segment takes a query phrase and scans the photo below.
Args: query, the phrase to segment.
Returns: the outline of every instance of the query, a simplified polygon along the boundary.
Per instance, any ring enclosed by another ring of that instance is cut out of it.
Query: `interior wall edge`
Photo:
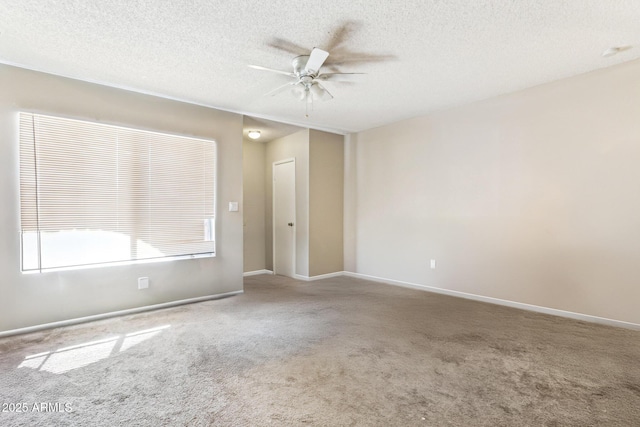
[[[252,276],[265,274],[272,275],[274,274],[273,271],[265,269],[261,269],[263,270],[257,270],[245,272],[243,273],[243,277],[247,277]]]
[[[321,275],[309,276],[297,274],[295,276],[296,279],[306,281],[315,281],[324,279],[337,277],[344,276],[345,271],[339,271],[341,272],[337,272],[322,274]]]

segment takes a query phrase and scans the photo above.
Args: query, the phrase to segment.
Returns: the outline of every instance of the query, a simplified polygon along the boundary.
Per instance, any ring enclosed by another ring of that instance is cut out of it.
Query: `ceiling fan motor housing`
[[[308,70],[306,70],[306,66],[308,61],[310,57],[309,55],[303,55],[297,57],[293,59],[292,64],[294,73],[299,77],[303,76],[304,75],[309,75]]]

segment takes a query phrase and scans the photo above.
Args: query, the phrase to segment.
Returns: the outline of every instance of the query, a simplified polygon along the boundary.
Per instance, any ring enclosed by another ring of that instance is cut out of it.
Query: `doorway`
[[[295,232],[296,228],[295,205],[295,159],[287,159],[273,163],[273,262],[274,274],[295,277]]]

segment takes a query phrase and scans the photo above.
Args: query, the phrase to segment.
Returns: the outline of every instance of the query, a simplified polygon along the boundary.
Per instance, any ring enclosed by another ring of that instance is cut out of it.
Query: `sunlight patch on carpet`
[[[92,341],[47,352],[39,353],[34,355],[26,356],[18,368],[27,368],[59,374],[84,367],[129,349],[159,334],[164,330],[168,329],[172,325],[164,325],[159,327],[143,330],[94,341]]]

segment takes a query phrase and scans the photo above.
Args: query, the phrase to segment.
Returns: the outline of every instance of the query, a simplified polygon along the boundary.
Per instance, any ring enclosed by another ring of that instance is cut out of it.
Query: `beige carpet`
[[[0,426],[72,425],[85,426],[210,426],[577,426],[640,426],[640,332],[596,325],[350,278],[339,278],[307,283],[277,276],[257,276],[246,279],[244,295],[9,338],[0,339]]]

